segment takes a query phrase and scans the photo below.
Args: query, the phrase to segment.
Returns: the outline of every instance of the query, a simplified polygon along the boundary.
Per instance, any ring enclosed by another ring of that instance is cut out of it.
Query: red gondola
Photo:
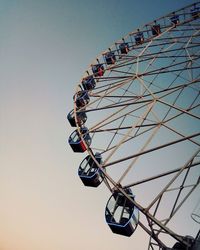
[[[69,143],[71,147],[74,152],[85,152],[87,148],[87,146],[90,146],[91,142],[91,138],[86,127],[84,127],[80,129],[82,135],[82,139],[81,137],[77,130],[74,131],[70,136],[68,140]]]
[[[92,65],[92,71],[95,77],[99,77],[103,76],[105,71],[104,68],[103,64],[94,64],[96,65]]]

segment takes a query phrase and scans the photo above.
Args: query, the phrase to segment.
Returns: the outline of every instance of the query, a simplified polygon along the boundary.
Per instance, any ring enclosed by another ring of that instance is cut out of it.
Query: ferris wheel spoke
[[[142,105],[137,105],[135,109],[134,106],[130,110],[130,106],[128,105],[113,113],[109,116],[105,118],[99,123],[98,123],[91,128],[91,132],[95,130],[93,129],[99,129],[120,119],[121,118],[126,117],[124,116],[128,117],[133,116],[131,117],[139,118],[139,116],[133,114],[137,111],[146,107],[146,101],[144,104],[140,102],[141,103],[136,103]],[[153,120],[146,118],[146,121],[153,122]],[[120,110],[122,114],[120,115],[119,116],[119,112]],[[151,102],[153,101],[149,101],[149,105]],[[109,118],[113,118],[111,117],[114,117],[112,120]],[[126,112],[125,109],[128,109]],[[118,116],[116,117],[113,116]],[[123,110],[123,114],[122,112]]]
[[[198,119],[199,121],[200,117],[195,115],[196,114],[193,114],[188,111],[178,107],[174,105],[171,105],[171,104],[164,101],[160,99],[157,99],[157,102],[159,102],[167,106],[171,107],[171,108],[179,111],[187,115],[197,119]]]
[[[197,79],[191,79],[193,80],[186,82],[188,83],[183,83],[177,84],[176,82],[176,86],[171,87],[176,79],[175,78],[169,86],[161,89],[161,90],[153,92],[154,95],[160,94],[166,92],[179,90],[186,87],[190,87],[189,88],[196,83],[200,82],[200,78],[195,78]],[[148,91],[145,90],[140,96],[136,95],[133,94],[129,96],[130,95],[123,96],[111,95],[107,95],[107,97],[116,98],[128,98],[126,99],[132,98],[136,98],[141,97],[145,98],[151,96],[150,94],[144,94]],[[150,83],[147,87],[149,88],[151,86],[152,82],[147,82],[149,81],[144,80],[145,82]],[[95,97],[99,97],[98,95],[94,94],[91,96]],[[194,88],[192,89],[197,90],[195,91],[199,92],[199,90]],[[179,75],[176,76],[179,77]],[[162,99],[162,96],[161,97]]]
[[[167,123],[178,117],[185,114],[183,113],[185,112],[181,112],[177,114],[173,116],[172,116],[166,120],[162,122],[163,127],[166,123]],[[200,104],[199,104],[195,106],[190,106],[188,110],[189,111],[193,110],[199,107],[200,107]]]
[[[109,155],[109,157],[108,155],[104,162],[104,165],[105,167],[106,163],[112,156],[120,146],[124,143],[131,133],[135,127],[136,126],[142,122],[151,110],[152,109],[154,104],[155,104],[155,102],[151,102],[153,103],[149,104],[149,106],[145,111],[141,117],[136,124],[133,124],[126,134],[119,142],[114,148]]]
[[[113,131],[124,130],[132,128],[132,126],[128,126],[124,127],[119,126],[119,127],[101,129],[97,129],[92,131],[88,131],[92,133],[104,132],[107,131],[105,132]],[[147,127],[156,126],[160,124],[161,123],[150,123],[148,124],[143,124],[135,126],[135,128],[140,128]],[[134,137],[133,135],[132,139]],[[114,133],[116,133],[115,131]]]
[[[121,127],[126,117],[124,116],[119,125],[119,127],[115,129],[115,132],[109,143],[106,148],[106,152],[107,151],[115,138],[118,133],[119,130],[124,129],[130,129],[130,126],[129,128],[127,127],[128,128],[122,127]]]
[[[190,170],[190,165],[191,165],[196,155],[198,155],[200,151],[200,149],[198,149],[195,153],[186,163],[181,169],[171,180],[161,191],[149,205],[146,209],[148,212],[150,209],[165,191],[168,190],[168,189],[175,180],[177,179],[187,166],[189,166],[188,170],[189,168]],[[198,182],[196,183],[199,183],[199,179]]]
[[[126,88],[122,88],[124,89],[121,88],[119,88],[123,90],[121,91],[123,91],[119,97],[118,95],[118,100],[115,102],[120,103],[123,98],[127,96],[127,93],[131,92],[129,90],[132,85],[133,82],[131,81]],[[137,99],[141,97],[135,94],[133,92],[132,95],[133,93],[132,98],[133,99],[137,100]],[[116,96],[113,97],[116,98]],[[108,95],[107,96],[108,98]],[[130,96],[129,97],[130,99]]]
[[[195,103],[198,99],[200,96],[200,92],[199,92],[194,99],[191,104],[189,108],[193,107]],[[196,106],[195,105],[195,107],[196,107]]]
[[[167,125],[162,123],[162,127],[163,126],[169,130],[182,137],[183,138],[187,137],[186,136],[186,135],[183,134],[174,129],[169,126],[167,126]],[[200,146],[200,143],[197,141],[193,140],[190,138],[188,138],[188,142],[189,141],[198,146]]]
[[[147,60],[151,60],[157,56],[157,58],[161,58],[172,57],[176,56],[176,54],[174,55],[171,53],[173,52],[177,53],[177,57],[181,57],[178,54],[178,52],[182,52],[183,49],[185,45],[185,42],[184,42],[182,47],[171,49],[171,47],[172,47],[178,43],[178,41],[172,43],[170,42],[169,42],[163,45],[170,45],[167,50],[161,50],[157,52],[152,52],[148,54],[145,54],[139,58],[143,59],[140,61],[142,62]],[[197,48],[199,47],[199,43],[197,44],[193,43],[189,46],[188,44],[187,49],[192,49]],[[171,37],[167,38],[167,39],[171,39],[169,38]],[[172,38],[173,40],[176,38]],[[165,56],[162,55],[164,54]],[[143,58],[144,56],[144,60]],[[188,37],[189,39],[189,36]]]
[[[128,166],[126,170],[124,172],[120,178],[117,183],[120,184],[129,172],[136,162],[138,160],[139,156],[138,154],[138,156],[134,158]],[[143,152],[150,143],[159,129],[160,128],[160,124],[159,126],[156,126],[156,127],[152,132],[150,136],[147,140],[146,142],[139,152],[139,153]]]
[[[86,107],[90,106],[95,103],[97,102],[104,97],[105,97],[111,93],[112,93],[123,86],[124,86],[128,83],[130,82],[128,81],[121,81],[121,82],[114,86],[115,87],[110,87],[105,90],[106,91],[102,93],[104,94],[98,97],[98,98],[88,105],[86,105]]]
[[[176,169],[165,172],[164,173],[149,177],[136,182],[131,183],[124,186],[125,189],[128,188],[143,184],[147,182],[149,182],[160,178],[165,177],[172,174],[179,172],[184,166],[180,166],[182,167],[176,168]],[[193,163],[190,165],[185,167],[185,169],[192,168],[197,166],[200,165],[200,161],[196,161],[198,162]]]
[[[136,105],[140,104],[145,103],[147,104],[152,102],[152,100],[150,99],[148,100],[139,101],[135,102],[137,101],[131,102],[123,102],[120,104],[116,104],[108,105],[103,107],[90,109],[86,110],[85,113],[92,112],[92,111],[96,111],[108,109],[111,109],[119,107],[127,106],[132,105]]]
[[[120,159],[112,162],[110,162],[104,165],[104,167],[108,167],[109,166],[114,165],[121,162],[126,161],[133,158],[137,157],[141,155],[149,153],[163,148],[171,146],[171,145],[179,143],[195,137],[198,137],[200,134],[200,133],[194,133],[196,134],[192,134],[183,138],[172,141],[168,143],[162,144],[156,147],[154,147],[145,151],[131,155]]]
[[[139,76],[142,77],[140,76],[145,76],[159,74],[165,73],[176,72],[182,70],[187,70],[187,68],[181,67],[173,70],[173,68],[171,71],[171,68],[178,67],[176,66],[180,66],[184,65],[183,66],[187,65],[188,62],[190,62],[190,60],[186,60],[175,64],[171,64],[167,66],[157,69],[145,72],[146,73],[140,73]],[[192,69],[198,68],[196,67],[192,67]]]
[[[181,95],[183,92],[185,88],[184,86],[180,89],[179,89],[176,97],[172,103],[171,104],[173,107],[177,102],[180,98],[181,96]],[[167,117],[172,109],[172,107],[169,107],[165,115],[166,116],[164,116],[162,121],[165,121]],[[173,93],[177,92],[177,90],[170,92],[159,98],[160,99],[164,99],[162,98],[167,97]]]
[[[110,82],[109,85],[107,84],[95,87],[97,88],[95,88],[96,92],[95,90],[94,94],[92,92],[92,96],[94,95],[94,96],[105,92],[105,91],[114,89],[115,91],[116,87],[122,87],[124,84],[129,83],[129,82],[134,80],[134,78],[133,77],[129,77],[128,79],[119,80]],[[98,91],[96,90],[100,90],[101,91]]]
[[[154,86],[161,90],[165,90],[167,91],[172,86],[175,84],[176,84],[176,80],[179,79],[180,79],[189,83],[188,79],[187,79],[181,75],[183,71],[184,70],[180,71],[178,69],[178,74],[174,72],[176,71],[171,72],[174,76],[174,78],[168,86],[162,86],[164,87],[159,86],[154,83],[156,79],[162,72],[159,72],[161,73],[155,75],[152,81],[148,81],[147,79],[144,79],[145,82],[149,83],[148,87],[153,86]],[[200,80],[197,78],[196,82],[197,82]],[[186,84],[186,83],[180,85],[182,85],[182,86]],[[186,66],[185,67],[186,69]],[[177,86],[178,88],[178,85]]]
[[[181,184],[178,188],[178,192],[174,203],[170,213],[169,218],[164,224],[166,225],[168,222],[175,214],[182,205],[190,195],[196,187],[198,183],[198,181],[196,184],[190,185],[185,186],[185,183],[189,172],[191,168],[189,167],[186,171],[184,178]],[[180,203],[179,200],[180,200],[180,196],[182,192],[185,188],[190,188],[188,187],[192,187],[192,189],[190,191]],[[178,201],[179,203],[179,204],[177,207]]]
[[[165,219],[163,225],[165,226],[170,222],[173,217],[178,211],[184,203],[189,197],[197,187],[199,185],[200,181],[198,180],[195,184],[190,186],[191,188],[189,192],[185,196],[176,208],[174,207],[173,207],[170,215],[169,218]],[[163,231],[159,230],[157,234],[158,235]],[[180,187],[182,188],[179,188],[179,191],[184,189],[184,187]],[[179,196],[179,194],[177,197],[178,200]]]
[[[166,127],[171,130],[173,130],[173,132],[179,135],[180,137],[180,135],[184,138],[187,136],[184,136],[175,130],[174,130],[166,125],[165,123],[166,123],[178,117],[179,116],[183,115],[185,113],[180,113],[173,116],[167,120],[161,122],[162,126]],[[155,123],[155,126],[152,124],[150,125],[154,126],[149,129],[145,130],[140,133],[136,135],[132,136],[123,142],[124,143],[125,143],[147,132],[148,132],[154,128],[154,127],[160,124],[161,123],[157,123],[156,125]],[[190,141],[195,144],[198,145],[199,145],[199,143],[195,141],[190,138],[188,138],[188,141]],[[116,146],[114,146],[110,148],[103,152],[103,153],[113,149]],[[189,110],[188,108],[188,111],[196,108],[196,106],[192,107],[191,106]],[[139,126],[137,127],[145,127],[141,125]],[[198,106],[200,106],[199,104]]]
[[[153,130],[157,125],[155,126],[153,126],[147,129],[142,131],[143,132],[138,133],[133,136],[128,136],[128,139],[124,140],[123,144],[124,144],[130,141],[131,140],[133,140],[140,136],[145,134]],[[116,145],[113,146],[106,150],[102,152],[102,154],[106,153],[111,150],[115,148]],[[119,134],[124,136],[126,135],[124,134]]]

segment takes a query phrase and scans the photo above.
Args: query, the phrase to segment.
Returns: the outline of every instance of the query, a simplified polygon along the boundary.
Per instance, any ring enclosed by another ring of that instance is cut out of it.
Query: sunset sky
[[[67,113],[74,107],[72,98],[77,84],[88,66],[95,57],[117,40],[138,27],[159,17],[191,3],[191,0],[156,0],[152,1],[146,0],[35,0],[0,0],[0,250],[128,250],[132,249],[139,250],[147,249],[148,238],[140,227],[131,238],[127,238],[113,234],[105,223],[104,214],[105,205],[111,194],[103,184],[97,189],[85,188],[80,181],[77,174],[77,169],[83,157],[81,154],[74,154],[68,144],[68,137],[72,130],[66,119]]]

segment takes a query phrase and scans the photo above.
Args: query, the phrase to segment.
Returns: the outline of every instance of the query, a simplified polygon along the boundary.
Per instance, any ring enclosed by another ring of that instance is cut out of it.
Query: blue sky
[[[99,53],[132,30],[167,13],[191,3],[191,0],[173,1],[123,0],[98,1],[87,0],[83,1],[71,0],[26,0],[0,0],[0,122],[1,126],[0,135],[0,222],[0,250],[79,250],[83,249],[108,250],[117,250],[133,248],[137,250],[144,249],[148,241],[141,228],[129,239],[112,234],[104,220],[104,208],[110,194],[106,188],[102,186],[96,190],[84,188],[77,176],[77,167],[84,156],[72,152],[67,143],[68,136],[72,131],[66,120],[66,116],[73,106],[72,98],[77,84],[90,63]]]

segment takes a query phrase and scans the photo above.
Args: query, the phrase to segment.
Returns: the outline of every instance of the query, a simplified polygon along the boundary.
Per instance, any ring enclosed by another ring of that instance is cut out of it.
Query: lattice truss
[[[131,32],[121,40],[117,42],[94,60],[93,65],[99,63],[103,64],[105,69],[104,75],[100,77],[95,76],[96,86],[93,90],[89,91],[90,102],[83,108],[78,110],[74,109],[76,114],[83,111],[89,116],[86,124],[93,141],[88,149],[89,154],[99,152],[104,160],[100,167],[106,176],[105,182],[111,191],[116,186],[122,193],[125,188],[130,187],[135,195],[134,203],[141,212],[139,225],[151,236],[148,249],[159,249],[165,246],[169,237],[184,242],[182,236],[190,234],[190,230],[187,226],[192,207],[195,203],[199,191],[200,129],[200,27],[199,16],[194,18],[191,14],[191,5],[145,25],[139,31],[143,33],[144,40],[140,44],[135,44],[135,36],[138,30]],[[104,54],[109,51],[114,52],[116,60],[114,64],[106,65]],[[121,54],[118,47],[123,41],[129,44],[129,50],[127,54]],[[159,24],[161,32],[153,37],[151,31],[152,24]],[[170,21],[171,15],[179,15],[179,22],[175,24]],[[179,228],[176,222],[180,217],[185,226]],[[83,77],[93,74],[90,66]],[[81,88],[79,84],[77,93]]]

